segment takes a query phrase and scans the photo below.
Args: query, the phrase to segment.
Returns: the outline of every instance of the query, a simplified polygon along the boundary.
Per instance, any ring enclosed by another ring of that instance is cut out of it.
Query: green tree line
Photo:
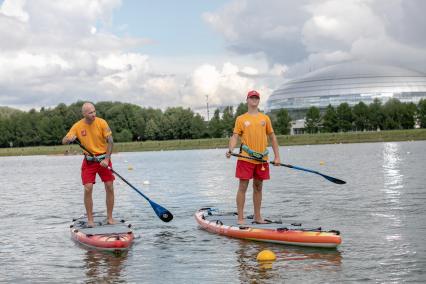
[[[328,132],[368,131],[382,130],[413,129],[417,123],[422,128],[426,128],[426,100],[422,98],[416,106],[414,103],[403,103],[396,99],[390,99],[384,104],[376,98],[373,103],[369,105],[361,102],[351,107],[345,102],[336,107],[329,105],[326,109],[321,112],[317,107],[312,107],[307,110],[306,117],[305,130],[307,133]]]
[[[231,105],[226,107],[221,111],[216,109],[210,121],[206,122],[200,115],[195,113],[190,108],[174,107],[164,110],[149,108],[143,108],[135,104],[116,102],[100,102],[95,104],[98,116],[107,120],[113,132],[114,140],[120,142],[155,140],[214,138],[229,137],[232,133],[233,127],[237,116],[247,111],[247,105],[241,102],[235,110]],[[404,129],[413,128],[417,119],[422,128],[426,128],[426,100],[421,100],[418,105],[402,103],[396,100],[391,100],[383,105],[378,100],[368,106],[361,102],[352,108],[347,104],[343,103],[336,108],[329,106],[323,113],[315,107],[310,108],[306,114],[306,131],[310,133],[361,130],[392,129]],[[82,118],[81,109],[83,102],[79,101],[70,105],[60,104],[53,108],[41,108],[39,112],[33,109],[27,112],[7,109],[7,113],[1,113],[7,108],[0,108],[0,147],[17,147],[47,145],[57,145],[73,124]],[[282,109],[269,114],[276,134],[286,134],[290,133],[291,117],[286,110]]]
[[[114,141],[121,142],[155,140],[191,139],[215,137],[228,137],[231,133],[236,116],[247,111],[246,104],[240,104],[235,114],[232,107],[225,107],[222,116],[217,108],[212,119],[208,122],[188,108],[176,107],[169,108],[164,111],[159,109],[145,108],[130,103],[112,102],[100,102],[95,104],[97,116],[106,119],[113,132]],[[73,124],[82,118],[81,108],[84,103],[80,101],[70,105],[60,104],[52,109],[41,108],[39,112],[33,109],[27,112],[4,108],[0,109],[0,147],[18,147],[48,145],[57,145]]]

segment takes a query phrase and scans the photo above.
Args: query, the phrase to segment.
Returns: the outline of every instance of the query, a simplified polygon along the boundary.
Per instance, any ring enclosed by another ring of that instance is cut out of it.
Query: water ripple
[[[211,150],[122,153],[114,155],[114,168],[154,201],[170,210],[176,218],[170,223],[162,223],[147,202],[124,183],[117,179],[115,214],[133,224],[136,238],[133,248],[121,257],[83,249],[71,241],[68,226],[72,218],[80,216],[84,210],[82,203],[82,189],[79,172],[82,157],[66,156],[0,157],[0,180],[2,196],[0,203],[1,230],[4,234],[0,240],[0,264],[2,268],[2,281],[9,283],[59,283],[64,281],[74,283],[291,283],[334,283],[367,281],[380,283],[421,282],[426,278],[426,246],[423,238],[426,233],[426,178],[424,174],[426,151],[426,141],[414,142],[351,144],[280,147],[283,162],[314,169],[347,181],[346,185],[336,185],[316,175],[285,168],[271,167],[271,180],[264,182],[263,214],[267,217],[285,222],[298,221],[307,226],[321,226],[328,229],[337,229],[342,233],[343,243],[337,250],[301,248],[239,240],[214,235],[198,228],[193,216],[196,209],[205,206],[217,207],[224,211],[235,212],[235,195],[238,182],[234,177],[235,160],[224,159],[224,149]],[[278,255],[270,270],[256,262],[257,253],[268,248]],[[105,192],[99,180],[94,189],[95,211],[105,212]],[[247,194],[246,213],[252,214],[251,188]]]

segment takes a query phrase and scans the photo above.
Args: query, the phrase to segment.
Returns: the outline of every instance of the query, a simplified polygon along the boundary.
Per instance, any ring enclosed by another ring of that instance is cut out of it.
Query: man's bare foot
[[[256,220],[251,223],[255,224],[270,224],[271,222],[267,220],[259,219],[261,220]]]
[[[239,219],[238,218],[237,224],[240,225],[244,225],[244,220],[242,219],[243,220]]]
[[[113,219],[112,218],[107,220],[107,224],[112,225],[116,224],[117,222]]]
[[[93,221],[88,221],[87,224],[88,229],[89,228],[93,228],[95,225]]]

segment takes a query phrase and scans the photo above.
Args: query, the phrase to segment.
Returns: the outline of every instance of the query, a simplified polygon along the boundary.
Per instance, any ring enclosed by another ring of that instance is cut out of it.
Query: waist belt
[[[101,154],[94,157],[86,155],[85,154],[85,159],[88,161],[101,161],[106,158],[106,153],[102,154]]]
[[[269,152],[267,148],[263,153],[257,152],[253,150],[250,149],[247,145],[243,144],[241,144],[240,151],[240,153],[242,149],[244,151],[251,157],[253,157],[258,159],[262,159],[269,154]]]

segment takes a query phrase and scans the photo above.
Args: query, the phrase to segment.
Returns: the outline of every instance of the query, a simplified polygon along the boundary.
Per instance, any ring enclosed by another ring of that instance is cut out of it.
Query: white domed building
[[[416,104],[422,99],[426,99],[426,74],[398,67],[390,66],[376,65],[359,62],[348,62],[330,66],[311,72],[300,78],[289,81],[273,92],[266,102],[266,111],[270,112],[276,110],[283,108],[289,111],[290,113],[308,109],[309,107],[314,106],[321,109],[325,108],[330,104],[335,107],[345,102],[352,106],[362,102],[369,104],[373,102],[375,98],[381,99],[383,103],[391,98],[395,98],[402,102],[412,102]]]

